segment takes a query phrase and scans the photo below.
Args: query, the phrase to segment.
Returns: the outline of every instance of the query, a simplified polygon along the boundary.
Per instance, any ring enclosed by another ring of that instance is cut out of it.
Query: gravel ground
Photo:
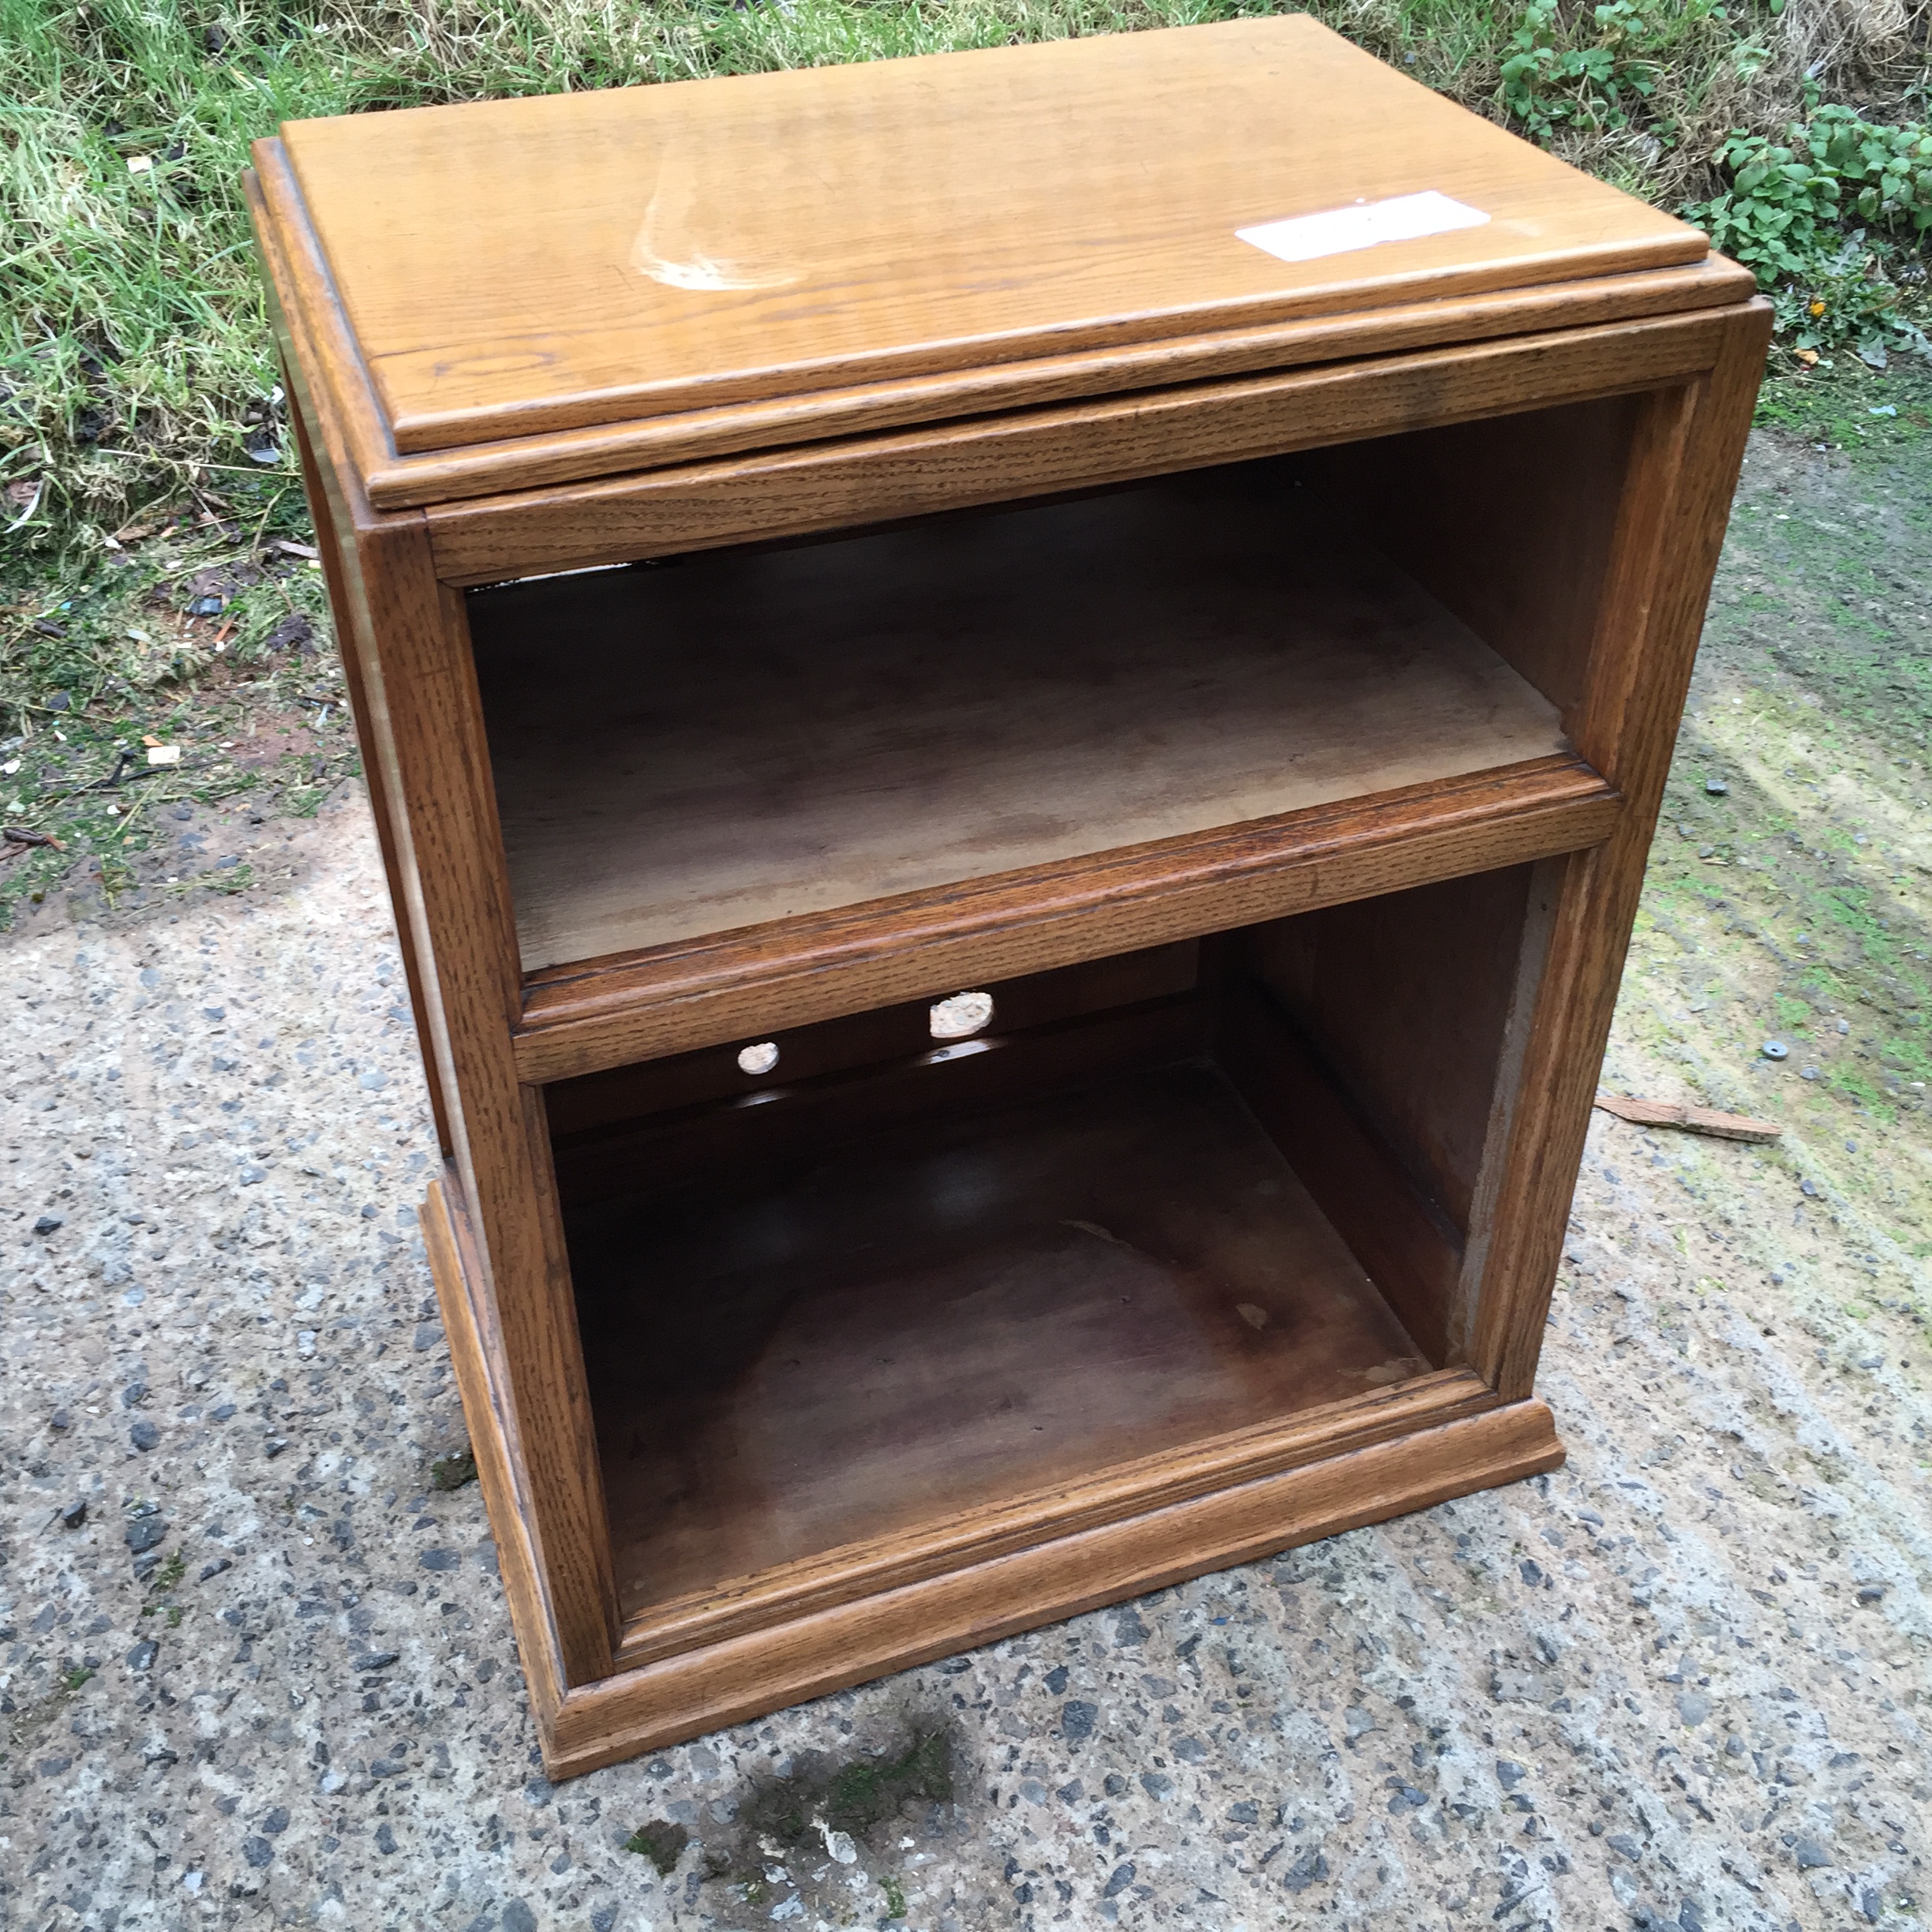
[[[1923,1204],[1932,1163],[1908,1064],[1799,1085],[1807,1054],[1857,1054],[1878,1013],[1829,989],[1786,1013],[1776,908],[1746,915],[1742,878],[1678,904],[1657,871],[1606,1084],[1788,1118],[1779,1148],[1686,1140],[1597,1118],[1541,1380],[1571,1451],[1562,1472],[1185,1586],[552,1788],[542,1779],[477,1488],[433,1486],[463,1428],[413,1215],[435,1155],[372,833],[359,798],[345,794],[310,823],[257,829],[280,855],[256,889],[104,912],[84,895],[46,907],[4,953],[5,1326],[0,1924],[24,1932],[295,1924],[494,1932],[799,1926],[1337,1926],[1799,1928],[1930,1922],[1932,1556]],[[1801,833],[1859,822],[1860,795],[1792,777],[1790,745],[1731,701],[1776,683],[1751,653],[1766,623],[1810,620],[1773,585],[1773,616],[1716,625],[1685,739],[1669,863],[1689,866],[1707,765],[1786,785]],[[1923,867],[1923,765],[1863,781],[1876,831],[1832,866]],[[1867,488],[1870,477],[1761,438],[1746,496],[1769,531],[1790,501]],[[1743,517],[1720,610],[1769,569]],[[1798,1044],[1784,1069],[1753,1059],[1764,1008]],[[1911,960],[1926,946],[1923,889],[1892,907]],[[1763,892],[1801,891],[1784,862],[1760,867]]]

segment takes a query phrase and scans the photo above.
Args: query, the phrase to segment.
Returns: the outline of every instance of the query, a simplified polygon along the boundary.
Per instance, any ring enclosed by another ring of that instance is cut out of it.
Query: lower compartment
[[[1144,1461],[1099,1510],[1038,1519],[1021,1535],[982,1539],[893,1577],[852,1568],[833,1587],[803,1588],[779,1571],[776,1593],[745,1589],[697,1606],[684,1619],[657,1620],[655,1644],[627,1642],[608,1674],[574,1683],[563,1674],[514,1433],[504,1432],[507,1383],[483,1302],[465,1215],[451,1175],[430,1191],[423,1229],[474,1440],[548,1776],[557,1780],[1213,1570],[1558,1467],[1563,1455],[1547,1406],[1533,1399],[1502,1405],[1470,1370],[1439,1371],[1279,1429],[1264,1455],[1241,1440],[1198,1455],[1173,1458],[1166,1486],[1148,1482]]]
[[[989,1511],[1045,1522],[1071,1492],[1115,1472],[1396,1389],[1451,1360],[1483,1155],[1497,1111],[1522,954],[1534,949],[1533,867],[1391,897],[1372,919],[1350,907],[984,988],[958,1039],[951,1007],[920,1002],[551,1087],[549,1114],[606,1496],[620,1616],[635,1630],[680,1628],[710,1601],[784,1598],[792,1577],[896,1574],[964,1542]]]
[[[572,1244],[623,1606],[628,1613],[789,1561],[939,1522],[957,1513],[1084,1478],[1099,1470],[1400,1382],[1429,1365],[1219,1067],[1201,1058],[1119,1074],[1069,1093],[900,1128],[637,1204],[573,1217]]]

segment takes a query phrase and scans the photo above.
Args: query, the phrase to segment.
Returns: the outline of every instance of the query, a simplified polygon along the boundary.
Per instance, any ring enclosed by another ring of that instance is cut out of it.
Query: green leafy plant
[[[1729,18],[1726,8],[1711,0],[1613,0],[1567,20],[1559,0],[1530,0],[1500,67],[1502,103],[1507,114],[1543,141],[1565,126],[1593,130],[1620,129],[1646,116],[1664,64],[1687,38]]]
[[[1932,354],[1932,345],[1911,316],[1913,294],[1925,280],[1924,245],[1932,230],[1932,128],[1922,122],[1889,126],[1867,122],[1847,106],[1819,105],[1811,88],[1807,119],[1788,125],[1783,140],[1735,130],[1715,157],[1731,178],[1728,189],[1684,212],[1709,233],[1716,245],[1752,269],[1777,305],[1780,332],[1799,351],[1813,353],[1850,342],[1867,361],[1882,364],[1887,344]]]

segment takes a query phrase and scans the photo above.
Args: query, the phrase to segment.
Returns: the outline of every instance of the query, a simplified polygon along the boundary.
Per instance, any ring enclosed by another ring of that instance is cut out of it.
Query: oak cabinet
[[[559,1777],[1189,1574],[1556,1465],[1562,1449],[1533,1378],[1601,1054],[1769,325],[1749,279],[1687,229],[1429,95],[1301,17],[895,62],[300,123],[259,146],[249,190],[447,1166],[425,1208],[425,1232],[549,1766]]]

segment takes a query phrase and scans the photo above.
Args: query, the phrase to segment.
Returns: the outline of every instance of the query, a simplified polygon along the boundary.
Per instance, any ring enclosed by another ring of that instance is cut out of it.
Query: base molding
[[[532,1701],[548,1776],[556,1780],[1188,1578],[1558,1467],[1565,1456],[1548,1406],[1535,1398],[1487,1409],[995,1554],[896,1586],[810,1610],[574,1687],[567,1687],[522,1492],[512,1420],[504,1402],[483,1312],[470,1290],[460,1216],[440,1184],[423,1209],[425,1236]]]

